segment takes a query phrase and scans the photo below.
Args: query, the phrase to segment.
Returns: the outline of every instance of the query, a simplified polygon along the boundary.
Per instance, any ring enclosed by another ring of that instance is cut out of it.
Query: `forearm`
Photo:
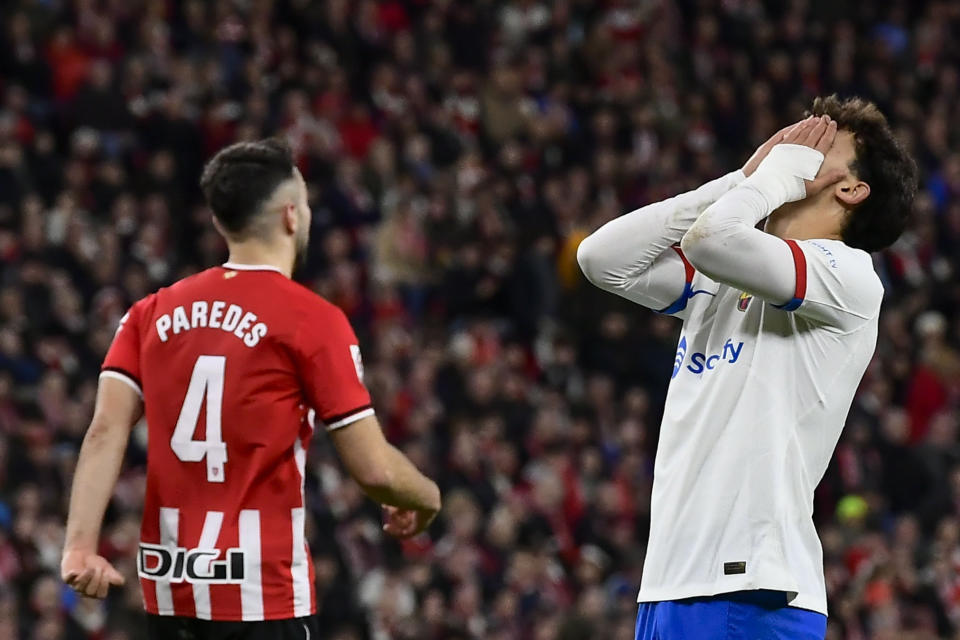
[[[439,491],[435,484],[420,472],[406,456],[387,441],[375,416],[368,416],[349,425],[329,432],[331,440],[347,471],[369,497],[383,504],[407,509],[430,510],[439,509],[440,501]]]
[[[372,499],[382,504],[408,509],[439,511],[441,501],[439,489],[435,483],[420,472],[406,456],[392,445],[387,445],[384,457],[385,472],[380,482],[362,485],[365,493]]]
[[[687,258],[696,269],[713,280],[750,293],[776,304],[782,304],[792,298],[796,283],[794,263],[789,249],[783,240],[755,228],[756,223],[767,215],[763,199],[748,187],[739,187],[709,208],[682,239],[681,246]]]
[[[756,229],[758,223],[784,204],[805,197],[804,177],[813,178],[823,157],[811,149],[785,145],[774,149],[754,174],[709,206],[682,237],[681,248],[694,267],[712,279],[760,296],[776,303],[785,302],[792,297],[795,285],[795,273],[792,255],[787,245],[781,239]]]
[[[94,423],[87,432],[82,445],[73,482],[66,532],[65,549],[83,549],[92,551],[96,549],[104,514],[118,477],[130,430],[121,426],[111,426]]]
[[[744,179],[743,173],[738,170],[703,185],[697,189],[638,209],[609,222],[583,241],[578,250],[578,261],[586,277],[596,286],[615,292],[630,288],[651,266],[657,258],[681,239],[703,210]]]

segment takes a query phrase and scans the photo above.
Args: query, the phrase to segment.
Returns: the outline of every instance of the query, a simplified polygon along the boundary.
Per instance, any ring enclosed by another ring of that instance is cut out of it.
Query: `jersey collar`
[[[232,270],[243,271],[272,271],[283,274],[283,271],[279,268],[272,265],[261,265],[243,264],[230,262],[226,262],[221,265],[223,268]]]

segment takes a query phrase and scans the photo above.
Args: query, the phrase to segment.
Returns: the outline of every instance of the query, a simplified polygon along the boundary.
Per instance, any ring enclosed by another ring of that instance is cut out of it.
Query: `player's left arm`
[[[366,495],[384,505],[385,533],[402,538],[416,535],[428,527],[439,511],[441,499],[438,486],[418,470],[406,456],[387,441],[373,410],[369,393],[363,381],[363,367],[357,338],[346,316],[337,307],[313,305],[304,314],[305,320],[300,323],[293,352],[297,355],[306,398],[325,427],[338,454],[350,476],[356,480]]]
[[[836,123],[817,118],[801,122],[785,134],[783,143],[776,146],[763,161],[753,175],[711,205],[690,228],[680,243],[684,253],[697,269],[714,280],[755,295],[789,311],[795,311],[821,322],[843,328],[864,319],[872,302],[871,290],[861,302],[857,297],[864,290],[865,270],[849,263],[842,265],[822,250],[805,243],[782,239],[757,229],[755,225],[783,204],[815,194],[842,178],[842,173],[834,172],[818,175],[825,154],[836,137]],[[811,294],[819,300],[810,300]]]
[[[118,477],[132,427],[143,413],[143,406],[139,364],[139,316],[144,304],[142,300],[122,319],[105,360],[100,379],[93,418],[83,441],[73,481],[61,569],[62,579],[83,596],[105,598],[110,585],[123,585],[124,578],[108,561],[97,553],[98,544],[103,517]]]

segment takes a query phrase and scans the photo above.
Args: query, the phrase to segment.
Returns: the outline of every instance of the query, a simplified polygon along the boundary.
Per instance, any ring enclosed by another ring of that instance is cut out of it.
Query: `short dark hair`
[[[207,202],[217,219],[228,233],[242,235],[249,230],[250,223],[279,185],[293,176],[295,166],[291,150],[285,142],[275,137],[253,142],[240,142],[221,149],[205,166],[199,183]]]
[[[813,115],[827,115],[838,123],[838,129],[852,132],[855,143],[855,159],[850,168],[851,172],[870,186],[870,195],[852,210],[842,234],[843,241],[850,246],[870,252],[879,251],[893,244],[905,229],[917,189],[918,179],[917,166],[904,147],[896,139],[885,117],[874,103],[858,97],[841,99],[836,95],[815,98],[811,111]]]

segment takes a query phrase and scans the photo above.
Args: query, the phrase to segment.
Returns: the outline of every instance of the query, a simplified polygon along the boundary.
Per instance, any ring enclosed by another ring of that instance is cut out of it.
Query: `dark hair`
[[[845,99],[832,95],[815,99],[811,111],[813,115],[827,115],[837,122],[839,129],[849,131],[854,135],[855,159],[850,168],[852,173],[870,186],[870,195],[852,210],[842,234],[843,241],[850,246],[870,252],[881,250],[893,244],[899,237],[907,224],[913,200],[917,190],[918,177],[916,163],[894,136],[885,117],[874,103],[857,97]]]
[[[250,223],[280,184],[293,177],[295,167],[291,150],[283,140],[271,138],[253,142],[241,142],[223,148],[205,165],[200,181],[200,185],[209,206],[225,230],[233,234],[241,235],[248,231]]]

